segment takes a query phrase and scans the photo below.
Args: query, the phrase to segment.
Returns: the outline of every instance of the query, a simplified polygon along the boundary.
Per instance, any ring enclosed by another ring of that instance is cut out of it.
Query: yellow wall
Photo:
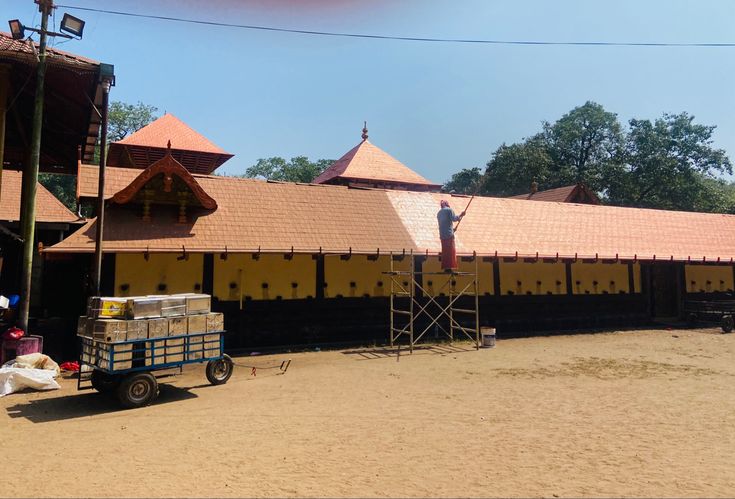
[[[132,254],[122,253],[116,255],[115,266],[115,296],[135,296],[151,294],[168,294],[201,291],[203,271],[203,254],[188,254],[188,260],[176,260],[182,254],[150,254],[146,261],[143,254]],[[166,290],[158,290],[159,284],[166,284]],[[126,290],[121,289],[125,284],[129,285]],[[201,287],[198,289],[194,288],[197,283]]]
[[[437,275],[431,274],[424,274],[422,284],[426,293],[431,296],[436,296],[441,294],[448,295],[450,290],[448,282],[451,277],[442,273]],[[482,295],[486,293],[493,294],[493,266],[492,262],[483,262],[481,257],[477,263],[479,294]],[[424,261],[422,269],[424,273],[435,272],[441,272],[441,256],[430,256]],[[471,281],[471,276],[455,276],[455,292],[461,292]],[[476,269],[474,261],[468,262],[463,261],[458,257],[458,272],[469,272],[474,273]],[[474,294],[474,290],[471,285],[464,293]]]
[[[361,297],[367,295],[374,297],[389,296],[391,280],[389,276],[382,273],[390,271],[390,255],[381,256],[376,260],[369,260],[366,255],[352,255],[348,260],[343,260],[337,255],[326,255],[325,260],[325,281],[327,285],[324,289],[324,298],[333,298],[339,295],[346,297]],[[406,256],[403,260],[394,262],[394,270],[406,271],[410,270],[410,257]],[[411,280],[407,275],[405,281]],[[353,281],[355,286],[350,286]]]
[[[502,294],[526,295],[567,294],[565,263],[551,263],[537,262],[533,263],[521,262],[504,262],[500,261],[500,285]]]
[[[708,265],[685,265],[686,285],[686,291],[690,293],[695,292],[706,292],[729,291],[733,291],[733,269],[731,266],[723,265],[712,266]]]
[[[258,260],[254,260],[250,254],[229,254],[226,260],[221,259],[216,253],[214,259],[214,281],[213,290],[214,296],[223,301],[239,301],[241,293],[240,287],[242,283],[242,298],[250,297],[255,300],[275,299],[279,296],[283,299],[301,299],[315,296],[316,268],[316,261],[309,255],[294,255],[291,260],[286,260],[282,254],[261,254]],[[298,284],[294,289],[292,283]],[[267,282],[267,288],[262,287]]]
[[[572,286],[574,294],[617,294],[621,292],[629,293],[628,264],[618,263],[609,264],[600,262],[596,263],[578,263],[572,263]],[[638,265],[634,265],[634,284],[637,289],[640,281],[640,270]]]

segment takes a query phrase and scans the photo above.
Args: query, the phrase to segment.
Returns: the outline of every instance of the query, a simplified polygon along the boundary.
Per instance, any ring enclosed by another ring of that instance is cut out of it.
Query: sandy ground
[[[317,496],[321,497],[446,496],[735,496],[735,334],[725,335],[714,329],[644,331],[500,340],[496,348],[476,351],[468,344],[438,345],[418,350],[411,356],[381,348],[238,357],[236,363],[266,367],[291,357],[292,365],[284,376],[275,370],[237,368],[228,385],[209,387],[200,364],[162,386],[160,398],[150,407],[122,412],[108,397],[91,392],[77,392],[74,379],[62,380],[62,390],[43,393],[22,393],[0,398],[0,436],[4,457],[0,496],[170,497],[175,496]]]

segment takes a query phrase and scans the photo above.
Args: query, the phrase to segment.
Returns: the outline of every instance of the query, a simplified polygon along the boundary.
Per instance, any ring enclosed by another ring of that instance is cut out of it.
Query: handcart
[[[91,337],[79,335],[81,344],[79,366],[78,390],[95,389],[99,392],[115,394],[123,408],[136,408],[150,404],[158,395],[158,379],[179,374],[183,371],[183,365],[206,362],[206,377],[211,384],[218,385],[226,383],[232,375],[233,363],[231,358],[223,353],[224,341],[224,330],[212,332],[108,343],[99,341]]]
[[[684,312],[688,322],[693,325],[699,322],[710,322],[719,323],[724,333],[728,333],[733,332],[735,312],[735,300],[686,300],[684,303]]]

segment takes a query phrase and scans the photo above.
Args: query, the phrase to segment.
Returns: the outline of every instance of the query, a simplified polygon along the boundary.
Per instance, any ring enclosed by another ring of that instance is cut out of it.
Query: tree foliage
[[[503,144],[493,154],[483,175],[481,192],[488,195],[509,196],[529,192],[530,185],[534,180],[542,190],[583,182],[598,194],[604,202],[614,205],[712,212],[735,212],[735,187],[718,177],[722,174],[732,172],[732,165],[725,152],[713,146],[712,135],[716,127],[694,123],[694,117],[686,113],[664,115],[656,121],[631,119],[625,129],[619,122],[616,115],[607,111],[598,103],[589,102],[575,108],[553,123],[543,122],[541,132],[516,144]],[[465,169],[456,175],[465,174]]]
[[[312,162],[305,156],[298,156],[292,158],[288,161],[280,157],[262,158],[258,160],[256,164],[247,169],[244,177],[254,178],[257,177],[269,180],[310,183],[327,168],[335,162],[334,160],[322,159]]]
[[[481,186],[482,175],[480,167],[476,167],[468,169],[464,169],[459,172],[454,174],[450,180],[443,185],[442,190],[446,192],[451,192],[461,194],[474,194]]]
[[[156,113],[159,110],[154,106],[145,104],[139,101],[137,104],[131,104],[118,101],[114,101],[109,105],[108,116],[108,142],[115,142],[120,140],[142,128],[153,121],[157,118]]]
[[[50,173],[39,173],[38,179],[39,183],[47,189],[56,197],[68,208],[75,213],[76,209],[76,178],[74,175]]]

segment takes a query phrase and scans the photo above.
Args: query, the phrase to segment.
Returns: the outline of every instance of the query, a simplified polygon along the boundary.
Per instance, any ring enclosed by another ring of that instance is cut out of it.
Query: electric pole
[[[23,174],[22,186],[21,229],[21,236],[23,240],[18,327],[27,332],[30,307],[30,299],[33,258],[35,251],[35,208],[40,156],[44,98],[44,81],[46,69],[46,54],[48,19],[53,7],[53,0],[35,0],[38,5],[41,16],[41,23],[35,97],[30,157]]]

